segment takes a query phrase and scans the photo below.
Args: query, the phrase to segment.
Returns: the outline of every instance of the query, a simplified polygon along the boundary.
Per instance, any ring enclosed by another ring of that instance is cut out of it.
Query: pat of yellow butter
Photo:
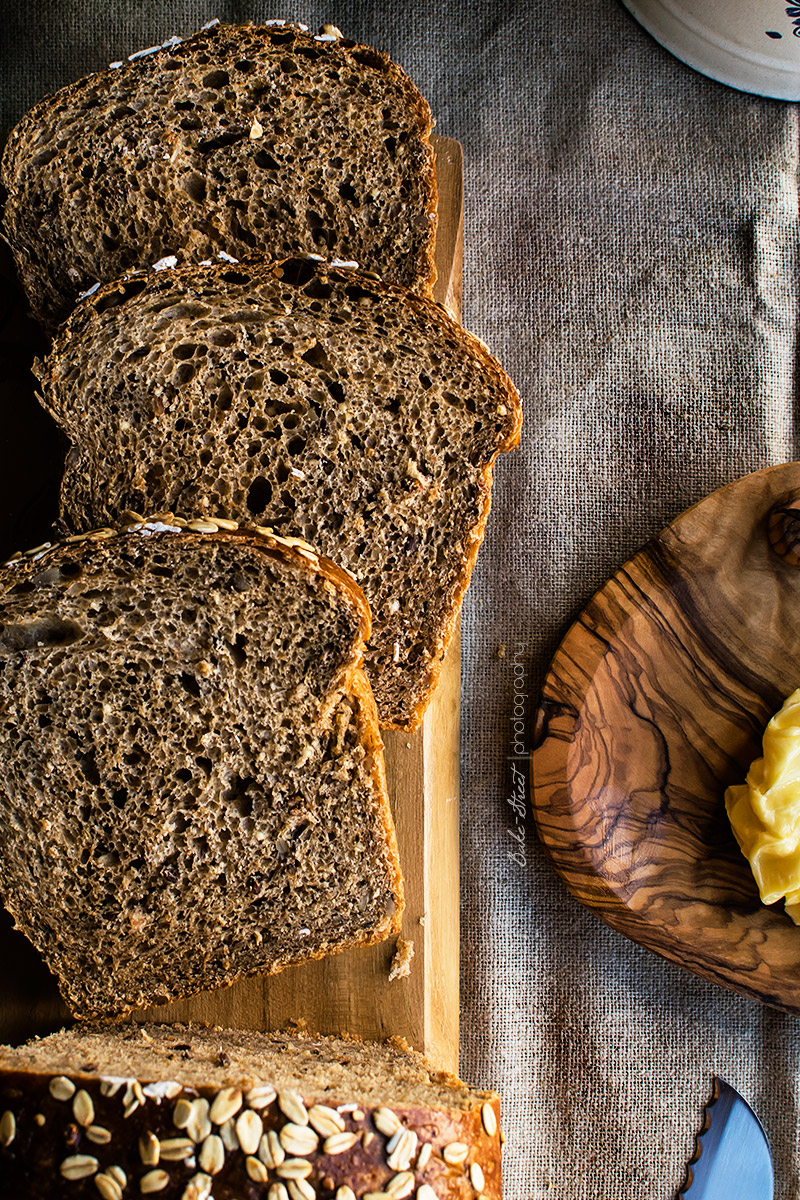
[[[738,844],[750,864],[763,903],[771,904],[785,897],[785,910],[796,924],[800,924],[800,688],[792,693],[768,724],[763,735],[763,756],[752,763],[744,784],[730,786],[725,793],[726,809]]]

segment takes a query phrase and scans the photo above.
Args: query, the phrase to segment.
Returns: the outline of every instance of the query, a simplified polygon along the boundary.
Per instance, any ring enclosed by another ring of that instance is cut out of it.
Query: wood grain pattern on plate
[[[761,471],[721,489],[680,516],[617,573],[592,600],[559,647],[544,687],[532,754],[532,805],[539,834],[569,890],[608,924],[647,948],[713,981],[800,1016],[800,931],[778,906],[762,906],[752,874],[733,837],[723,803],[726,786],[743,780],[751,761],[759,755],[764,725],[800,682],[800,507],[800,462]]]
[[[303,1018],[310,1028],[325,1032],[347,1031],[365,1037],[403,1036],[441,1068],[458,1070],[459,962],[459,826],[460,636],[455,632],[438,686],[421,728],[416,734],[390,733],[385,734],[387,774],[406,888],[403,936],[415,944],[409,977],[388,981],[395,940],[295,967],[273,977],[252,979],[147,1012],[148,1019],[193,1020],[244,1028],[270,1029]],[[12,929],[4,911],[0,917],[0,1040],[15,1041],[56,1028],[68,1017],[51,977],[31,945]],[[459,143],[435,136],[439,198],[436,298],[460,318],[463,218],[462,155]],[[8,517],[19,540],[5,548],[9,551],[47,538],[39,516],[40,505],[33,510],[40,523],[29,528],[13,511]],[[28,394],[14,399],[36,410],[32,377],[23,384]],[[12,470],[14,446],[8,442],[2,449]],[[44,479],[44,494],[55,503],[56,489]],[[52,474],[57,457],[53,450],[47,466]],[[31,348],[40,353],[34,333],[30,335]],[[19,345],[19,337],[8,338],[8,346]]]

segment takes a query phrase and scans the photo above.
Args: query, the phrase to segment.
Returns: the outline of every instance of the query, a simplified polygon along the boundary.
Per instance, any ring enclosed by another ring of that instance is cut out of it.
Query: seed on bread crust
[[[112,1134],[109,1129],[99,1125],[92,1125],[87,1128],[86,1133],[87,1138],[95,1144],[102,1145],[110,1144]]]
[[[431,1157],[433,1148],[431,1143],[427,1142],[421,1145],[416,1162],[416,1171],[423,1171]]]
[[[235,1128],[241,1150],[248,1156],[255,1155],[263,1133],[263,1121],[252,1109],[245,1109],[236,1119]]]
[[[264,1085],[252,1088],[246,1092],[244,1097],[245,1101],[249,1107],[255,1110],[260,1110],[269,1107],[276,1099],[277,1093],[274,1087],[267,1085]],[[228,522],[224,525],[220,522],[221,528],[227,528],[228,526],[237,527],[235,522]]]
[[[170,1178],[166,1171],[159,1168],[145,1174],[140,1181],[139,1186],[141,1194],[150,1194],[157,1193],[164,1190],[169,1184]]]
[[[295,1179],[306,1178],[311,1174],[313,1169],[311,1163],[306,1159],[298,1158],[287,1159],[276,1167],[276,1174],[283,1179]]]
[[[192,1114],[192,1101],[182,1097],[177,1102],[173,1114],[173,1122],[177,1129],[185,1129],[188,1124]]]
[[[7,1147],[13,1143],[16,1135],[16,1122],[14,1113],[10,1110],[5,1110],[0,1118],[0,1145]]]
[[[157,1166],[160,1158],[160,1141],[152,1132],[147,1131],[139,1138],[139,1153],[142,1164],[149,1166]]]
[[[381,1106],[376,1109],[373,1114],[373,1121],[379,1131],[386,1136],[390,1138],[396,1134],[401,1127],[401,1123],[399,1119],[393,1111],[385,1107]]]
[[[180,1162],[191,1156],[194,1152],[194,1143],[188,1138],[169,1138],[160,1140],[160,1161]]]
[[[278,1093],[278,1105],[281,1111],[294,1125],[304,1126],[309,1124],[309,1116],[306,1107],[298,1093],[291,1090],[284,1090]]]
[[[71,1080],[64,1076],[59,1076],[52,1078],[49,1084],[49,1092],[54,1099],[61,1101],[65,1101],[69,1100],[75,1095],[76,1089],[75,1085]]]
[[[225,1147],[220,1137],[215,1134],[211,1134],[204,1140],[199,1152],[198,1161],[202,1169],[211,1175],[217,1174],[221,1171],[225,1161]]]
[[[354,1146],[361,1136],[360,1131],[353,1132],[348,1131],[334,1134],[330,1136],[324,1141],[323,1146],[324,1153],[335,1156],[348,1151]]]
[[[286,1186],[291,1200],[316,1200],[316,1192],[313,1186],[305,1179],[288,1179]]]
[[[122,1200],[123,1195],[123,1191],[116,1179],[110,1173],[103,1173],[96,1176],[94,1180],[95,1186],[103,1200]]]
[[[66,1180],[78,1180],[95,1175],[99,1168],[99,1160],[92,1156],[80,1154],[69,1156],[60,1163],[60,1173]]]
[[[394,1172],[407,1172],[416,1153],[418,1138],[416,1132],[405,1128],[400,1134],[396,1146],[387,1157],[387,1163]]]
[[[277,1132],[272,1129],[262,1136],[258,1151],[258,1155],[268,1168],[275,1169],[285,1160],[286,1154],[280,1142]]]
[[[279,1130],[280,1143],[288,1155],[305,1156],[314,1153],[317,1149],[319,1142],[317,1134],[308,1125],[300,1125],[289,1122]]]
[[[450,1143],[445,1146],[442,1152],[442,1157],[447,1164],[453,1166],[462,1164],[466,1160],[469,1150],[468,1146],[464,1143],[455,1141]]]
[[[317,1104],[308,1109],[309,1122],[320,1137],[326,1137],[345,1130],[345,1122],[337,1110],[328,1106]]]
[[[80,1089],[74,1097],[72,1107],[74,1117],[78,1124],[82,1126],[87,1127],[93,1124],[95,1115],[94,1105],[90,1096],[84,1089]]]
[[[246,1170],[249,1178],[255,1182],[267,1182],[268,1178],[268,1173],[267,1169],[259,1159],[253,1156],[247,1156],[245,1162]]]

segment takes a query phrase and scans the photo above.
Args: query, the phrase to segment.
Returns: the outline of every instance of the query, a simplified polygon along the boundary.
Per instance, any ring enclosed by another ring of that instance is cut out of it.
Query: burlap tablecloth
[[[463,628],[463,881],[462,1074],[472,1083],[495,1086],[504,1095],[508,1200],[659,1200],[675,1194],[714,1072],[722,1073],[756,1107],[770,1136],[776,1164],[776,1200],[799,1198],[800,1028],[797,1021],[684,974],[606,929],[567,894],[529,830],[521,846],[511,799],[525,749],[514,741],[513,701],[530,729],[543,674],[566,626],[606,577],[673,516],[721,484],[761,467],[797,458],[795,386],[798,297],[798,108],[734,92],[690,72],[649,39],[615,0],[466,3],[331,1],[326,7],[287,13],[259,0],[2,0],[2,135],[43,92],[173,33],[186,34],[214,16],[231,21],[293,15],[315,26],[331,20],[351,36],[386,49],[403,64],[430,100],[441,132],[463,142],[466,164],[464,323],[493,347],[521,389],[526,419],[522,448],[499,464],[491,523],[465,608]]]

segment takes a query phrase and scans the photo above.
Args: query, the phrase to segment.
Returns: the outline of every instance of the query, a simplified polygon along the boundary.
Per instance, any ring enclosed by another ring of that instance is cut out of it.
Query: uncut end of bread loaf
[[[314,36],[295,25],[276,23],[266,26],[216,26],[110,70],[99,71],[40,101],[12,131],[0,166],[0,179],[8,191],[3,224],[35,316],[51,327],[65,317],[79,295],[99,281],[114,280],[133,267],[150,266],[169,256],[192,262],[258,253],[277,258],[301,251],[352,260],[394,282],[429,293],[435,277],[436,182],[429,106],[404,72],[383,53],[336,36]]]
[[[493,462],[519,441],[521,414],[516,390],[496,360],[437,304],[354,271],[303,258],[276,264],[252,261],[235,266],[192,267],[139,276],[106,286],[80,304],[56,340],[42,378],[45,404],[73,444],[62,486],[62,515],[75,530],[110,521],[123,509],[153,505],[183,512],[207,511],[257,520],[284,534],[300,534],[355,574],[369,599],[373,625],[366,662],[383,727],[415,729],[434,687],[481,542],[489,509]]]
[[[33,552],[0,572],[0,856],[4,903],[55,974],[69,1008],[78,1016],[114,1016],[353,946],[383,939],[399,929],[402,889],[374,703],[359,661],[370,620],[363,596],[349,577],[301,545],[207,522],[184,529],[167,515],[116,534],[107,529],[71,543]]]
[[[382,1045],[292,1031],[264,1034],[187,1026],[150,1025],[108,1029],[78,1027],[13,1049],[0,1049],[0,1200],[67,1200],[156,1193],[175,1200],[350,1200],[370,1196],[416,1197],[420,1200],[499,1200],[501,1189],[499,1102],[496,1094],[469,1089],[455,1077],[437,1071],[399,1040]]]

